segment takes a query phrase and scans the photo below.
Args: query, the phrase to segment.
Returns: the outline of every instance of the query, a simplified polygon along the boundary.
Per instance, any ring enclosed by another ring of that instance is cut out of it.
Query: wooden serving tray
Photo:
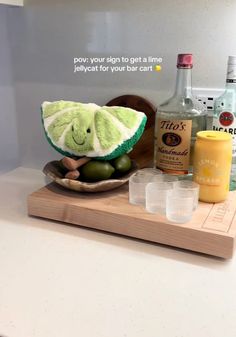
[[[162,216],[155,214],[148,214],[143,207],[129,204],[128,199],[128,186],[126,185],[112,191],[92,194],[84,193],[77,193],[72,191],[66,190],[55,183],[51,183],[30,195],[28,198],[28,211],[29,215],[60,221],[66,223],[73,224],[141,239],[204,253],[225,258],[231,258],[233,254],[236,234],[236,219],[235,215],[236,211],[236,192],[229,192],[229,198],[223,203],[213,204],[201,203],[195,212],[191,221],[186,224],[174,224],[169,222]]]

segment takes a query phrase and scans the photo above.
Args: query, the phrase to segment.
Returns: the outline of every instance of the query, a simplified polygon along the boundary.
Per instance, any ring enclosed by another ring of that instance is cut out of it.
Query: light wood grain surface
[[[32,215],[96,229],[169,245],[217,256],[225,258],[229,258],[233,255],[235,236],[236,236],[235,201],[236,192],[230,192],[228,200],[223,203],[215,204],[200,203],[191,221],[185,224],[174,224],[169,222],[163,217],[157,214],[148,214],[143,207],[129,204],[128,199],[128,186],[126,185],[113,191],[100,193],[88,194],[82,194],[66,190],[52,183],[30,195],[28,199],[28,214]]]

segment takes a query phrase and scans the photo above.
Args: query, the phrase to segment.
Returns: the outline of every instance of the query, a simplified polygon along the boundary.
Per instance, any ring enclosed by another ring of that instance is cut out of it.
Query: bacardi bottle
[[[226,81],[226,88],[224,93],[219,97],[215,101],[214,107],[213,124],[213,130],[221,131],[231,133],[233,140],[232,160],[231,177],[231,186],[236,183],[236,56],[229,56],[228,61]]]
[[[207,113],[205,107],[193,97],[192,92],[191,73],[193,65],[192,58],[193,60],[192,54],[179,54],[177,61],[177,76],[175,92],[173,96],[158,107],[155,125],[155,144],[154,163],[156,167],[161,169],[165,172],[173,174],[192,174],[192,161],[194,145],[197,132],[206,129],[207,117]]]

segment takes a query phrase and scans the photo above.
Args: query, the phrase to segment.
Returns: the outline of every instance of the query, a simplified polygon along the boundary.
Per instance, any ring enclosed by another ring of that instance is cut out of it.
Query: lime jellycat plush
[[[140,138],[144,130],[147,118],[144,113],[128,108],[116,106],[111,107],[105,106],[101,107],[93,103],[86,104],[77,102],[65,101],[57,101],[53,102],[44,102],[41,107],[43,124],[48,141],[55,149],[65,156],[75,156],[80,157],[85,156],[103,160],[110,160],[130,151]]]

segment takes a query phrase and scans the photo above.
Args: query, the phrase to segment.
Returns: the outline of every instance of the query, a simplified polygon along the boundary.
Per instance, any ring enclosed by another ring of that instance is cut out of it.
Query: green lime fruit
[[[42,115],[42,121],[47,139],[52,146],[58,151],[65,156],[73,156],[80,157],[85,156],[101,160],[111,160],[130,151],[140,138],[144,130],[147,119],[146,115],[142,112],[133,109],[117,106],[111,107],[105,106],[101,107],[93,103],[83,104],[83,103],[67,101],[56,101],[54,102],[44,102],[41,107]]]
[[[131,167],[131,161],[127,154],[125,154],[121,156],[112,161],[112,165],[114,166],[116,170],[122,173],[129,171]]]
[[[114,168],[109,162],[105,161],[98,161],[92,160],[86,164],[81,167],[80,172],[82,174],[82,178],[86,181],[96,181],[109,179],[114,172],[115,170]]]

